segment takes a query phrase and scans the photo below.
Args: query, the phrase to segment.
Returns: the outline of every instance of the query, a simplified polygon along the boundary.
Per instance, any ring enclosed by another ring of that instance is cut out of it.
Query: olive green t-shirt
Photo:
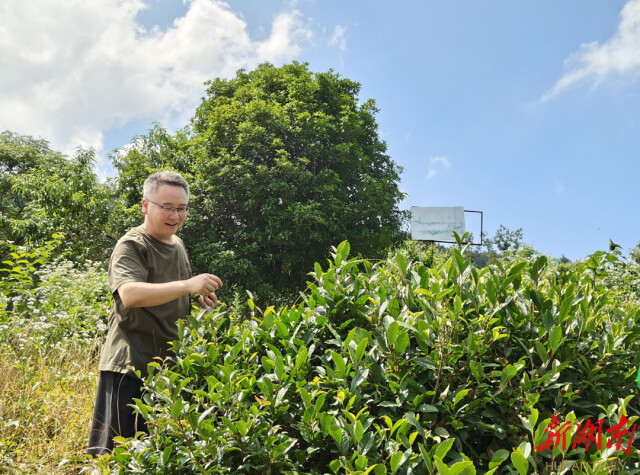
[[[190,297],[186,295],[168,303],[152,307],[128,308],[124,306],[118,293],[119,287],[128,282],[163,283],[191,278],[191,269],[185,247],[181,239],[175,236],[175,244],[166,244],[154,238],[140,226],[130,230],[116,244],[110,260],[108,274],[108,283],[113,299],[109,317],[108,332],[99,365],[99,370],[125,373],[132,367],[146,375],[147,364],[155,357],[166,357],[169,342],[177,339],[177,320],[186,316],[190,309]]]

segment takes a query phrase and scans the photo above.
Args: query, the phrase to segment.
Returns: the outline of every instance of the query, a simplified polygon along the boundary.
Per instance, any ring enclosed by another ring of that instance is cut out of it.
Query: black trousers
[[[91,455],[101,455],[111,452],[114,446],[113,438],[117,436],[132,437],[139,431],[148,433],[145,421],[139,414],[134,414],[132,409],[129,405],[134,403],[133,398],[142,398],[142,381],[138,378],[120,373],[101,370],[100,374],[92,425],[87,453]]]

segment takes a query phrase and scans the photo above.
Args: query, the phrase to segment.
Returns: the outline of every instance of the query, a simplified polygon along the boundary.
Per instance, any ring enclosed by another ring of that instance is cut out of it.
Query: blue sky
[[[484,212],[484,228],[491,237],[501,223],[511,229],[523,228],[525,241],[542,253],[574,260],[607,248],[609,237],[628,250],[640,241],[637,183],[640,175],[640,0],[542,0],[523,2],[508,0],[432,0],[398,2],[362,0],[233,1],[197,0],[96,0],[92,1],[6,0],[0,4],[0,116],[0,129],[47,138],[54,148],[70,153],[78,146],[94,147],[99,157],[98,170],[102,176],[114,174],[105,156],[157,122],[172,130],[186,125],[204,92],[203,81],[216,77],[231,77],[239,67],[251,68],[266,60],[278,65],[293,60],[309,62],[312,71],[332,70],[362,84],[360,99],[375,99],[380,110],[377,119],[390,156],[405,169],[399,185],[409,196],[400,206],[459,206]],[[479,235],[479,221],[470,215],[468,229]]]

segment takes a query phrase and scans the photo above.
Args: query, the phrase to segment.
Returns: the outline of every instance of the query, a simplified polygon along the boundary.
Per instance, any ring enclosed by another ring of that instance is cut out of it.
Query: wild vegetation
[[[640,473],[636,427],[639,411],[635,374],[639,365],[640,245],[625,258],[616,244],[574,263],[547,258],[523,243],[522,231],[501,227],[481,251],[464,245],[465,236],[451,249],[433,246],[420,251],[414,242],[403,240],[398,172],[377,132],[374,101],[358,102],[359,84],[330,73],[314,74],[302,63],[277,68],[266,64],[251,72],[240,71],[233,80],[213,80],[190,125],[172,135],[158,125],[126,151],[111,157],[119,176],[102,183],[94,173],[94,152],[80,149],[72,158],[51,150],[46,141],[5,132],[0,134],[0,369],[0,473],[74,473],[99,468],[116,473],[381,474],[452,473],[564,473],[609,473],[613,461],[619,473]],[[228,285],[215,312],[182,320],[172,358],[151,364],[144,397],[136,408],[149,421],[149,437],[121,441],[112,455],[93,462],[84,455],[97,379],[97,358],[106,327],[110,297],[106,283],[106,261],[116,239],[131,226],[142,222],[139,207],[143,178],[160,167],[182,172],[193,185],[190,216],[183,230],[196,271],[215,271]],[[600,423],[603,439],[600,448],[584,429]]]
[[[79,265],[51,256],[63,244],[60,235],[53,240],[31,249],[6,242],[2,253],[5,257],[0,268],[0,399],[0,473],[70,473],[72,466],[86,465],[81,456],[85,448],[96,388],[96,357],[105,331],[109,297],[106,285],[106,273],[100,264],[87,261]],[[75,455],[80,461],[70,462]]]
[[[551,463],[579,463],[592,468],[583,473],[607,473],[613,461],[629,473],[638,472],[638,453],[626,433],[624,450],[570,447],[579,423],[604,419],[604,430],[624,421],[629,431],[638,419],[635,373],[638,366],[639,264],[616,251],[597,253],[578,263],[561,265],[541,256],[507,255],[479,269],[463,249],[437,251],[430,267],[407,258],[403,250],[378,263],[350,257],[348,242],[335,249],[326,265],[315,264],[307,290],[287,306],[258,308],[253,300],[238,297],[198,320],[194,314],[180,324],[180,339],[174,343],[175,355],[166,362],[152,364],[145,397],[137,406],[149,421],[150,437],[123,442],[113,455],[99,462],[105,470],[126,473],[546,473]],[[91,467],[83,453],[95,390],[95,356],[105,325],[108,296],[103,269],[93,263],[80,266],[49,258],[61,238],[33,250],[11,245],[1,274],[2,306],[0,325],[2,384],[0,455],[4,472],[63,473]],[[572,422],[567,449],[536,450],[546,439],[545,431],[554,415],[563,423]]]

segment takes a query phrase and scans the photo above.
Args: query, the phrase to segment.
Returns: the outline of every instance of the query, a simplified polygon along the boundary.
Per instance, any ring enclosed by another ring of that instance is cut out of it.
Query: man
[[[143,421],[139,421],[129,405],[142,396],[142,382],[133,371],[138,370],[144,377],[147,365],[154,357],[166,357],[170,341],[177,339],[177,319],[184,317],[190,312],[190,294],[200,294],[205,297],[201,305],[213,307],[217,302],[215,291],[224,284],[216,275],[203,274],[193,277],[184,244],[175,234],[187,217],[189,186],[180,174],[164,171],[150,175],[144,183],[142,211],[145,216],[144,223],[126,233],[116,244],[109,263],[108,282],[113,298],[109,319],[108,333],[99,364],[100,375],[88,452],[93,455],[102,455],[113,450],[113,436],[133,437],[137,431],[147,431]]]

